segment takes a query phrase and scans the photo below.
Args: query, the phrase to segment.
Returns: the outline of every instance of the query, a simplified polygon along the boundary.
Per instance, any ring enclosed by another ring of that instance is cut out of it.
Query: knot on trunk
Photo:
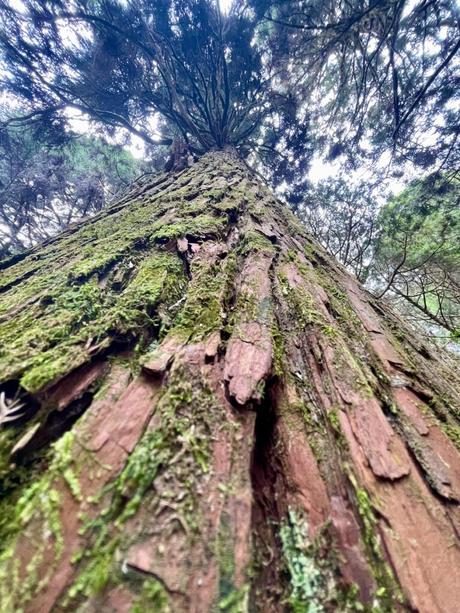
[[[171,145],[169,157],[165,165],[164,170],[167,172],[176,171],[180,171],[192,165],[195,160],[194,156],[191,152],[188,144],[180,139],[174,139]]]

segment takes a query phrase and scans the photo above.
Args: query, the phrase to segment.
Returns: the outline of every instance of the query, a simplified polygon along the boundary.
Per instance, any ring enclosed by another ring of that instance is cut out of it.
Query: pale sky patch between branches
[[[389,192],[396,195],[401,192],[408,183],[412,179],[418,174],[411,165],[405,165],[403,178],[392,176],[392,164],[391,155],[384,153],[372,167],[359,167],[353,172],[347,172],[347,178],[351,184],[356,185],[365,182],[372,182],[376,170],[386,172],[385,188],[376,196],[384,202]],[[333,161],[328,161],[324,151],[317,151],[313,157],[308,175],[309,180],[314,184],[341,175],[343,163],[340,158]],[[146,149],[144,141],[136,135],[128,134],[122,129],[117,128],[112,138],[105,138],[110,144],[120,144],[126,149],[137,159],[144,159],[146,155]],[[64,112],[68,122],[69,128],[79,134],[95,134],[98,130],[88,116],[81,112],[68,107]],[[158,114],[154,114],[147,119],[148,130],[151,135],[160,137],[158,129]],[[228,12],[235,0],[215,0],[222,12]],[[8,0],[8,5],[22,13],[25,9],[22,0]],[[70,26],[62,24],[62,31],[68,30],[68,38],[71,43],[76,41],[75,32]],[[10,107],[15,106],[14,101],[3,96],[0,99],[0,105]],[[423,134],[423,139],[428,146],[433,137],[427,129]],[[405,10],[409,12],[416,0],[410,0]],[[286,187],[281,185],[277,191],[281,196]],[[72,0],[69,0],[69,6],[72,7]],[[433,54],[439,50],[433,48]]]
[[[222,11],[224,12],[228,12],[230,8],[233,3],[233,0],[218,0],[219,5]]]

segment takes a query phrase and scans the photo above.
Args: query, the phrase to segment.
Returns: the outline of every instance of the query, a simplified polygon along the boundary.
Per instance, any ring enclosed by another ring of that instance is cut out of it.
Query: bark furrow
[[[105,212],[3,265],[0,283],[0,476],[3,494],[1,502],[0,609],[6,612],[95,611],[235,611],[456,611],[460,581],[460,482],[459,375],[447,357],[433,351],[312,241],[295,218],[231,152],[213,152],[184,171],[135,184]]]

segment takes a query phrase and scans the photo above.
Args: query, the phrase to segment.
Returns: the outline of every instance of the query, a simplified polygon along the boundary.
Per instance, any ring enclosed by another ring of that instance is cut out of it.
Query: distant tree
[[[447,331],[454,338],[459,336],[460,313],[460,184],[455,174],[442,174],[437,173],[415,181],[398,196],[391,198],[385,205],[378,204],[372,193],[374,186],[364,183],[356,187],[345,177],[323,181],[310,187],[297,213],[312,235],[378,297],[389,299],[395,307],[414,323],[421,324],[437,336],[442,336]]]
[[[388,294],[398,301],[400,306],[411,319],[444,328],[455,338],[460,337],[460,182],[454,179],[450,181],[443,175],[432,175],[421,181],[416,181],[382,209],[378,219],[379,231],[373,263],[373,281],[377,286],[376,292],[380,298]]]
[[[63,141],[50,140],[42,131],[32,127],[10,127],[0,132],[0,250],[5,256],[8,252],[21,250],[43,240],[68,226],[70,223],[99,211],[120,187],[127,186],[141,171],[141,166],[130,153],[118,146],[110,145],[99,139],[83,136],[77,137],[66,134]]]
[[[366,281],[368,273],[376,236],[376,221],[378,213],[378,205],[372,196],[370,186],[363,184],[353,186],[345,177],[320,182],[317,186],[311,186],[304,199],[297,209],[298,214],[312,235],[321,243],[323,247],[349,269],[362,282]]]

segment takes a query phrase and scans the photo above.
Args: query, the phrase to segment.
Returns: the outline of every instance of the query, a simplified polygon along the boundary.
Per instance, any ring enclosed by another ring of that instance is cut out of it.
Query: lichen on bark
[[[42,245],[1,264],[0,299],[0,387],[5,403],[22,402],[24,416],[0,427],[1,535],[1,611],[332,611],[455,610],[456,596],[450,585],[460,581],[459,523],[460,465],[458,453],[459,377],[446,358],[425,345],[393,314],[376,301],[313,241],[295,218],[231,151],[217,151],[206,155],[183,172],[147,178],[132,186],[107,210]]]

